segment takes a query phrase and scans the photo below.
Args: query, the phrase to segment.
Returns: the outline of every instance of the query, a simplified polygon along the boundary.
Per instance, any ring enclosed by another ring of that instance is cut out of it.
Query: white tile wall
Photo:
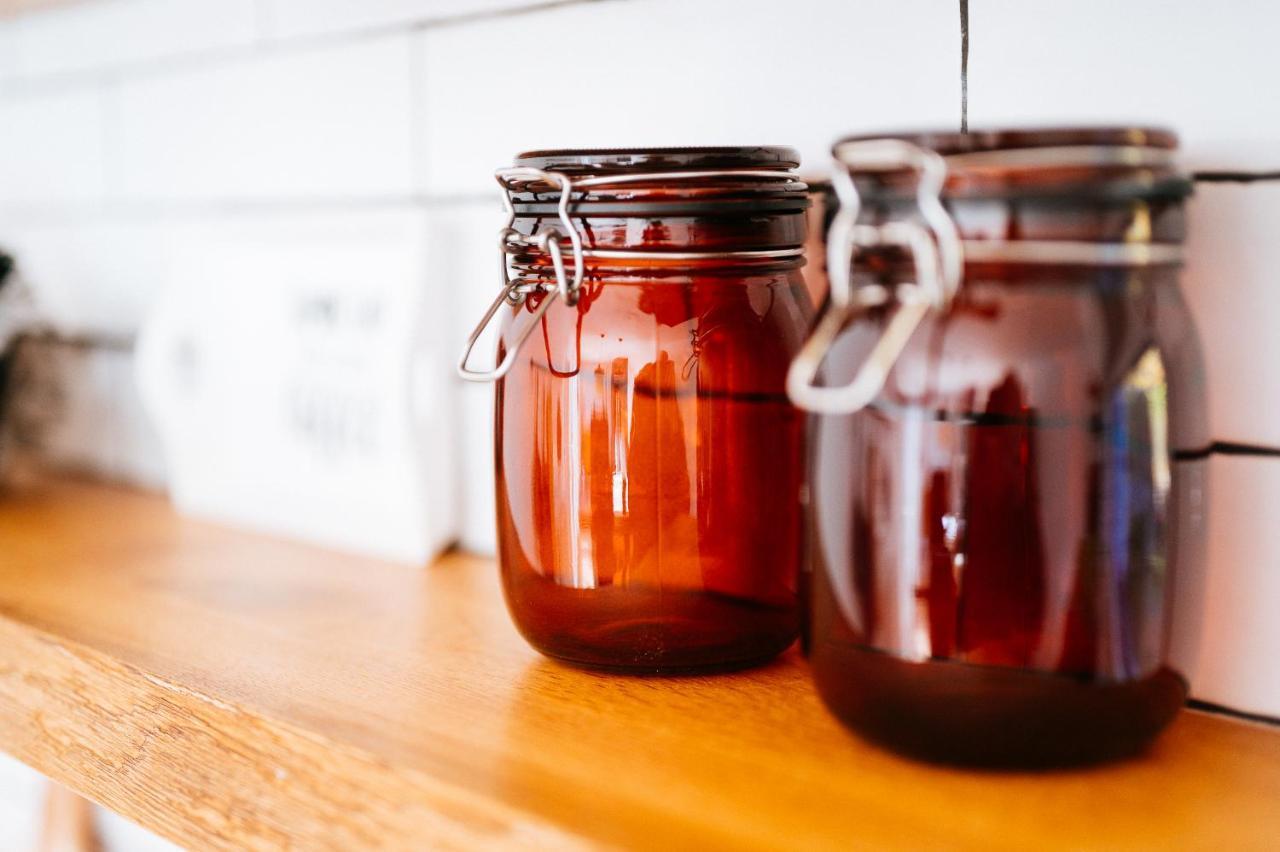
[[[16,73],[16,26],[0,28],[0,85]]]
[[[1184,278],[1186,294],[1195,317],[1205,352],[1211,416],[1209,429],[1216,440],[1280,448],[1280,238],[1280,181],[1251,184],[1200,184],[1189,210],[1188,266]]]
[[[955,10],[935,0],[842,3],[799,0],[784,5],[717,0],[646,0],[569,6],[534,14],[424,32],[425,193],[444,195],[493,191],[492,171],[520,150],[543,147],[690,144],[791,144],[799,147],[808,167],[823,164],[833,138],[849,132],[888,127],[958,124],[959,38]],[[573,70],[566,78],[556,72],[558,45],[566,45],[564,62]]]
[[[1216,4],[1186,0],[1072,0],[970,0],[970,116],[973,127],[1017,123],[1141,122],[1172,126],[1182,133],[1187,163],[1195,167],[1280,168],[1280,112],[1262,105],[1266,98],[1259,93],[1277,78],[1275,32],[1280,20],[1280,7],[1266,0],[1228,0]]]
[[[264,25],[270,37],[283,38],[364,30],[398,25],[409,26],[475,15],[547,5],[549,0],[264,0]]]
[[[104,183],[104,111],[101,86],[93,84],[85,87],[47,93],[18,94],[0,99],[0,188],[0,205],[26,205],[92,204],[102,199]]]
[[[256,0],[223,0],[215,4],[204,0],[104,0],[95,3],[75,4],[30,14],[16,23],[12,43],[16,71],[31,76],[91,70],[170,57],[185,57],[216,49],[244,45],[256,38]]]
[[[392,35],[351,44],[281,51],[207,67],[124,81],[111,92],[113,160],[108,183],[112,198],[130,201],[223,201],[406,197],[412,190],[412,117],[410,41],[408,35]]]
[[[126,338],[135,333],[144,314],[163,289],[169,275],[169,254],[172,237],[184,226],[158,219],[83,217],[51,219],[0,210],[0,249],[21,260],[21,269],[26,279],[38,283],[38,303],[44,317],[65,333],[87,333]]]
[[[1280,717],[1280,525],[1274,513],[1280,504],[1280,458],[1257,458],[1230,456],[1210,459],[1209,563],[1199,669],[1193,688],[1198,698],[1247,712]]]
[[[17,250],[49,316],[64,329],[128,335],[177,275],[166,247],[198,217],[230,224],[266,209],[322,214],[408,203],[424,210],[428,290],[462,334],[493,290],[492,230],[493,169],[524,147],[779,142],[800,146],[809,172],[821,171],[829,143],[842,133],[957,123],[959,35],[955,0],[796,0],[783,6],[730,0],[622,0],[560,4],[526,0],[99,0],[0,24],[0,243]],[[971,0],[970,108],[972,124],[1146,120],[1178,128],[1195,169],[1280,169],[1280,111],[1271,106],[1280,5],[1244,0],[1207,4],[1191,0]],[[1187,293],[1207,348],[1214,439],[1280,448],[1280,336],[1279,266],[1280,182],[1244,186],[1202,185],[1192,205]],[[462,540],[472,548],[492,548],[490,390],[467,386],[456,389]],[[1229,587],[1241,561],[1274,565],[1280,546],[1263,536],[1266,488],[1247,499],[1212,507],[1215,599],[1252,604]],[[1234,457],[1214,467],[1215,491],[1228,467],[1242,484],[1270,469],[1265,459]],[[1231,704],[1239,676],[1202,689]],[[1229,628],[1232,604],[1217,607],[1208,634]],[[101,440],[90,429],[66,432],[77,441]],[[1258,693],[1239,692],[1242,703],[1258,707]],[[1272,616],[1260,605],[1240,622]],[[557,71],[563,43],[570,74]],[[1237,537],[1252,551],[1232,551]]]

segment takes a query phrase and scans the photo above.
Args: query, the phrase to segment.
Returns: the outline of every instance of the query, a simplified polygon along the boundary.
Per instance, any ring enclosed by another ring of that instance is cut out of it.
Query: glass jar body
[[[844,722],[876,741],[928,759],[990,765],[1053,765],[1101,760],[1138,751],[1170,721],[1186,698],[1185,669],[1195,637],[1172,633],[1175,599],[1194,601],[1203,561],[1203,461],[1196,458],[1207,444],[1200,349],[1171,267],[1096,269],[994,266],[970,270],[950,310],[925,320],[900,358],[877,402],[856,414],[817,417],[812,467],[815,540],[811,660],[820,695]],[[846,331],[828,358],[830,384],[848,380],[884,323],[875,315]]]
[[[499,559],[507,603],[518,629],[533,646],[550,656],[581,665],[652,672],[746,665],[771,658],[795,640],[798,620],[797,576],[804,536],[800,512],[805,460],[805,419],[784,396],[785,373],[811,319],[812,309],[795,263],[764,268],[626,269],[589,274],[577,306],[552,305],[497,389],[496,455]],[[507,311],[503,335],[537,308],[538,295]]]

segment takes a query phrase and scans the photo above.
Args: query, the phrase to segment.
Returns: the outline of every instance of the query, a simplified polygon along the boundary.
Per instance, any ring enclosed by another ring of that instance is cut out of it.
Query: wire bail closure
[[[457,365],[457,374],[465,380],[479,382],[496,381],[504,377],[514,364],[517,353],[552,303],[559,297],[570,306],[576,305],[585,270],[582,240],[570,218],[569,209],[573,188],[572,180],[565,174],[524,167],[498,169],[495,176],[502,189],[506,221],[499,233],[499,250],[501,289],[469,336]],[[542,291],[547,295],[537,306],[530,321],[507,348],[502,360],[490,370],[470,369],[467,364],[478,341],[504,304],[521,305],[530,292]],[[511,193],[514,182],[539,181],[560,186],[558,216],[561,227],[545,227],[532,237],[520,234],[512,228],[516,215]],[[512,276],[508,261],[513,246],[537,247],[550,257],[556,278],[556,287],[548,288],[538,285],[525,286]],[[567,238],[571,246],[574,263],[572,277],[567,273],[562,243]]]
[[[793,184],[800,184],[799,177],[788,171],[753,169],[726,169],[609,175],[573,179],[565,173],[526,167],[510,167],[497,170],[495,176],[503,191],[503,204],[508,218],[499,233],[500,272],[502,288],[469,336],[456,366],[458,376],[468,381],[483,382],[500,380],[511,370],[518,352],[557,297],[570,307],[577,305],[585,272],[585,259],[589,257],[618,260],[659,258],[678,261],[694,261],[733,258],[748,260],[787,259],[801,255],[802,248],[731,251],[685,252],[584,249],[581,236],[569,216],[574,191],[626,184],[671,180],[691,180],[728,177]],[[509,344],[501,361],[493,369],[479,370],[466,366],[475,346],[504,304],[521,305],[532,292],[542,292],[547,296],[536,306],[528,323]],[[512,192],[538,183],[559,186],[560,192],[557,207],[559,226],[544,227],[533,237],[518,233],[512,226],[516,217]],[[550,257],[556,279],[555,287],[539,284],[524,284],[512,277],[508,259],[514,251],[536,247]],[[570,242],[573,260],[572,276],[568,272],[564,257],[563,241]]]
[[[960,286],[964,261],[962,244],[956,226],[940,200],[948,166],[942,155],[902,140],[882,139],[845,142],[834,150],[833,184],[841,205],[826,235],[830,292],[827,310],[789,367],[786,386],[788,395],[796,406],[822,414],[851,414],[870,404],[881,391],[889,374],[917,327],[930,310],[945,311]],[[919,174],[915,195],[921,221],[906,218],[877,225],[857,224],[861,201],[853,176],[855,172],[890,172],[910,170]],[[852,380],[843,386],[820,386],[813,383],[840,332],[852,321],[874,308],[892,302],[897,305],[883,332]],[[879,284],[853,285],[852,268],[859,249],[899,246],[911,257],[915,280],[890,289]]]

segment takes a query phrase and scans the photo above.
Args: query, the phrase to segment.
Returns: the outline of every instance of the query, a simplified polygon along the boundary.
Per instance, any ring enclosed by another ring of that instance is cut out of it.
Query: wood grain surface
[[[0,498],[0,747],[57,781],[178,842],[197,848],[559,848],[607,845],[653,848],[1276,848],[1280,843],[1280,730],[1188,711],[1142,759],[1096,769],[1040,774],[963,772],[909,762],[862,743],[823,712],[796,652],[763,669],[717,677],[628,678],[575,671],[541,658],[517,636],[507,619],[492,561],[458,555],[421,570],[360,559],[177,518],[160,498],[92,485],[45,481]]]

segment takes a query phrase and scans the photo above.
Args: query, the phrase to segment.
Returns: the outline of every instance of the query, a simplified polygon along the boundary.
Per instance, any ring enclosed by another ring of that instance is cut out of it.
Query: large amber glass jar
[[[497,377],[496,450],[499,561],[506,598],[516,625],[531,644],[547,655],[581,665],[650,672],[747,665],[769,659],[794,641],[798,625],[797,576],[801,551],[805,418],[785,398],[785,374],[811,319],[811,306],[800,275],[807,197],[792,149],[764,148],[532,151],[499,173],[513,216],[502,236],[504,289],[494,306],[501,319],[498,369],[472,378]]]
[[[817,413],[812,470],[815,562],[810,652],[816,684],[829,707],[854,730],[896,749],[935,760],[995,765],[1055,765],[1112,758],[1142,749],[1183,705],[1195,618],[1174,608],[1197,603],[1203,544],[1203,457],[1207,442],[1200,349],[1177,280],[1189,183],[1172,167],[1174,136],[1155,130],[1092,129],[921,135],[844,141],[835,150],[842,207],[828,234],[831,292],[820,322],[789,376],[793,400]]]

